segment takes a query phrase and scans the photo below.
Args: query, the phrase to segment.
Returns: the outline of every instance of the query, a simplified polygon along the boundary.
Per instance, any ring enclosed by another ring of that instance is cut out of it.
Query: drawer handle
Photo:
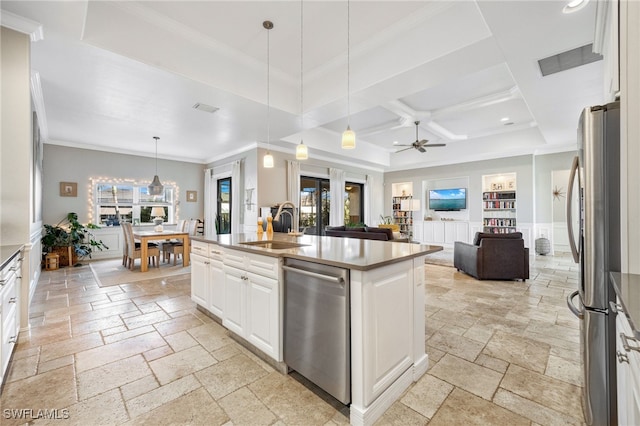
[[[629,363],[628,357],[626,354],[622,353],[619,351],[616,352],[617,358],[619,363],[625,363],[623,362]]]
[[[219,251],[212,251],[211,253],[218,255],[220,255],[223,253]]]
[[[5,281],[7,280],[1,279],[0,280],[0,286],[4,286],[5,285]]]
[[[615,303],[614,301],[610,301],[609,303],[611,309],[614,314],[623,313],[624,313],[623,307],[619,304]]]
[[[13,297],[9,299],[8,303],[16,303],[16,297]]]
[[[624,348],[626,352],[630,352],[632,350],[639,352],[640,352],[640,347],[637,346],[633,346],[629,345],[629,340],[631,340],[637,343],[638,343],[638,341],[632,337],[626,336],[624,333],[620,333],[620,337],[623,347]]]
[[[209,261],[205,261],[204,264],[206,265],[210,265],[210,262]]]
[[[9,271],[15,272],[15,271],[19,269],[19,266],[14,266],[10,268],[9,267]]]
[[[13,335],[15,336],[10,337],[8,341],[8,343],[16,343],[17,341],[17,335]]]

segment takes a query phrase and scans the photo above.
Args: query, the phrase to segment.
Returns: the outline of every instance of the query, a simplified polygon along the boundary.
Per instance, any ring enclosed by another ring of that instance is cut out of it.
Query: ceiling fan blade
[[[418,143],[423,145],[429,142],[429,140],[423,139],[419,141],[415,141],[418,142]]]
[[[442,147],[447,145],[442,143],[441,143],[439,144],[431,144],[423,145],[426,147]]]
[[[426,150],[421,146],[416,149],[422,153],[426,152]]]
[[[414,147],[410,146],[407,148],[406,148],[399,150],[394,153],[397,153],[402,152],[412,148]]]

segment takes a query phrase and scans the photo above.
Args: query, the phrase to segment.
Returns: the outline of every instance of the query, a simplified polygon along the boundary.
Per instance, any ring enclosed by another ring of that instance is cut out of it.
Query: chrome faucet
[[[291,215],[293,224],[292,222],[293,229],[291,233],[295,235],[299,235],[299,228],[298,217],[297,213],[298,211],[297,207],[290,201],[284,201],[279,207],[275,216],[273,220],[278,221],[282,213],[287,213]],[[284,206],[288,206],[292,207],[293,214],[287,211],[283,211]]]

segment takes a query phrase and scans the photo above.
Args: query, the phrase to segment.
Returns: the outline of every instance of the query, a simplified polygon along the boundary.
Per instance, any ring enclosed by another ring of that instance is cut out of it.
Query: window
[[[346,181],[345,186],[344,205],[345,225],[355,225],[364,223],[364,201],[363,192],[364,185],[359,183],[347,182]]]
[[[162,207],[165,213],[164,220],[169,223],[176,223],[175,186],[164,185],[164,194],[157,196],[149,195],[147,186],[124,183],[99,182],[94,185],[96,223],[108,226],[117,225],[121,222],[152,223],[151,211],[153,207]]]

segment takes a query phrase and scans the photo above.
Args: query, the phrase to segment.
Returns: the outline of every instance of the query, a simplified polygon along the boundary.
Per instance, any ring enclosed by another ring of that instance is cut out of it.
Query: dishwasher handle
[[[327,281],[338,284],[343,284],[345,280],[342,276],[337,277],[331,276],[326,275],[310,271],[289,266],[283,264],[282,268],[288,271],[298,273],[315,278],[322,280]]]

